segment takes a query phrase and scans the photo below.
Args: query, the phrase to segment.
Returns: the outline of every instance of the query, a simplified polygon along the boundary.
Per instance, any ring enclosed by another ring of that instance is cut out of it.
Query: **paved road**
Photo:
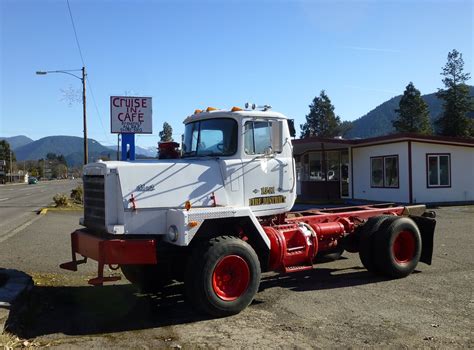
[[[280,276],[270,273],[264,274],[259,291],[252,305],[239,315],[222,319],[209,319],[193,311],[182,296],[182,285],[178,284],[169,287],[161,294],[142,294],[125,281],[102,287],[87,286],[87,279],[93,277],[98,265],[93,261],[80,266],[78,272],[59,270],[58,264],[70,259],[69,233],[78,227],[79,212],[49,213],[0,245],[0,261],[6,267],[16,268],[32,274],[35,286],[25,319],[13,331],[15,335],[28,338],[39,346],[76,349],[91,348],[305,348],[435,348],[474,348],[474,296],[472,286],[474,278],[474,261],[472,257],[474,218],[474,206],[438,208],[433,265],[419,264],[415,273],[403,279],[389,280],[371,275],[363,268],[357,255],[345,253],[343,259],[319,265],[312,271]]]
[[[70,194],[71,189],[77,186],[80,180],[59,180],[55,181],[50,181],[40,182],[34,185],[22,184],[16,184],[0,185],[0,243],[18,232],[27,225],[37,220],[36,212],[41,208],[47,206],[52,203],[53,196],[57,193],[63,193]]]

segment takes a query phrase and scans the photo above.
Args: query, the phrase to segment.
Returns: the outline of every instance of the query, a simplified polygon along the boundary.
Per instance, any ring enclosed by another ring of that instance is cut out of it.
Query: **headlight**
[[[172,242],[176,242],[178,238],[178,230],[176,226],[172,225],[171,225],[168,230],[168,239]]]

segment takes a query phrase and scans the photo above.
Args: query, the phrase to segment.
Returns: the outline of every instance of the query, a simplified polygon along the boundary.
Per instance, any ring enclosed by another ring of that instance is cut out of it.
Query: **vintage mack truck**
[[[86,164],[83,174],[84,194],[84,216],[80,223],[86,227],[71,233],[72,261],[62,264],[62,268],[77,271],[77,266],[89,258],[98,261],[98,276],[88,281],[92,286],[118,280],[121,276],[104,276],[104,266],[119,268],[128,280],[144,290],[153,291],[176,281],[184,281],[185,295],[197,309],[217,317],[239,313],[250,304],[258,290],[262,272],[273,271],[289,273],[312,269],[316,257],[325,254],[340,255],[343,249],[349,252],[358,252],[363,265],[371,272],[393,278],[405,277],[414,271],[419,261],[431,264],[435,224],[434,215],[422,205],[410,206],[384,204],[322,210],[291,211],[296,199],[296,172],[291,139],[294,128],[291,120],[267,106],[247,108],[197,110],[184,120],[185,129],[180,158],[140,161],[111,161]]]

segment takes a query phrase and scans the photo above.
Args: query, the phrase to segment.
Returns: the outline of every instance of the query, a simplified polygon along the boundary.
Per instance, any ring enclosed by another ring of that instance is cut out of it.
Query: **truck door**
[[[244,138],[244,143],[242,160],[243,164],[244,192],[244,200],[246,205],[250,206],[256,215],[270,215],[274,213],[281,212],[285,208],[291,207],[293,194],[290,195],[290,191],[294,193],[294,185],[291,149],[289,145],[285,147],[282,137],[283,123],[279,120],[263,120],[254,119],[245,121],[243,126]]]

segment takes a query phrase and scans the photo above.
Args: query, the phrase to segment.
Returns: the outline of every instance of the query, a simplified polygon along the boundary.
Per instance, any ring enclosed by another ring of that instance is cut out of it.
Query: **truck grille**
[[[105,205],[104,182],[104,176],[88,175],[83,176],[84,192],[84,223],[86,227],[96,230],[105,231]]]

